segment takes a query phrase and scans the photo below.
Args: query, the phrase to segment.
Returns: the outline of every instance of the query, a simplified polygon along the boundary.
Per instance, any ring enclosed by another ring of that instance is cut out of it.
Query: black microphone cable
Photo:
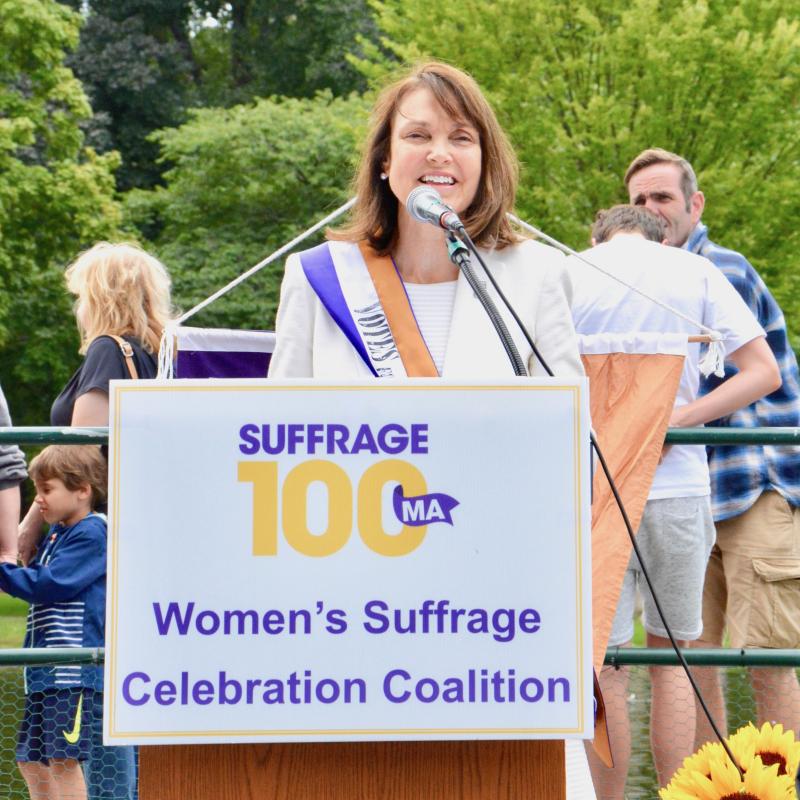
[[[701,691],[677,642],[667,621],[660,602],[655,592],[649,573],[643,560],[628,516],[613,477],[594,433],[590,432],[591,445],[596,454],[620,512],[634,552],[639,562],[644,578],[653,598],[656,608],[681,667],[685,672],[696,697],[711,727],[743,781],[744,774],[709,710]],[[556,377],[541,354],[526,327],[496,281],[468,233],[463,229],[459,234],[477,258],[494,289],[518,326],[535,356],[549,377]]]
[[[448,231],[447,244],[450,258],[463,273],[469,285],[475,293],[486,312],[502,343],[516,375],[521,376],[527,376],[527,370],[507,327],[494,302],[488,293],[484,282],[478,279],[469,259],[469,249],[454,235],[453,231]]]

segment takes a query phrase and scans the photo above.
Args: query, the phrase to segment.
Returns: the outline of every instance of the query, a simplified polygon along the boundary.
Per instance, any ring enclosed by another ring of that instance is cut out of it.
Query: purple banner
[[[176,362],[176,378],[206,378],[210,377],[227,378],[267,378],[268,365],[272,354],[265,352],[245,352],[210,350],[179,350]]]

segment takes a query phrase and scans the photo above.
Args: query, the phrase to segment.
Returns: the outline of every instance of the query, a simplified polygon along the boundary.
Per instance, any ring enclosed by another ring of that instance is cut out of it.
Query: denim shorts
[[[16,749],[16,759],[20,762],[47,762],[51,759],[71,759],[82,761],[87,759],[90,751],[92,732],[98,718],[102,719],[102,701],[94,690],[77,687],[73,689],[55,689],[32,693],[26,696],[23,716]]]

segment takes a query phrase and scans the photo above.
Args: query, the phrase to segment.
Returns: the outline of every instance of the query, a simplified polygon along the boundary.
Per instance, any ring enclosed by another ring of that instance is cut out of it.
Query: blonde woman
[[[127,351],[138,378],[154,378],[157,371],[157,357],[162,331],[171,314],[170,280],[164,265],[135,244],[115,244],[101,242],[81,254],[68,268],[65,274],[68,290],[76,296],[75,313],[81,339],[80,352],[85,358],[54,402],[51,409],[51,424],[55,426],[106,426],[109,418],[109,382],[114,379],[129,379],[131,374],[123,348]],[[91,751],[85,764],[87,799],[112,797],[116,800],[134,800],[137,796],[135,752],[131,747],[102,747],[102,730],[99,724],[92,734]],[[20,527],[19,551],[25,564],[32,557],[41,534],[43,519],[38,507],[34,503]]]
[[[68,290],[76,296],[75,314],[81,337],[80,353],[86,357],[54,402],[51,411],[51,424],[55,426],[104,426],[108,424],[108,389],[110,380],[130,378],[130,374],[120,346],[111,336],[120,337],[131,346],[133,362],[139,378],[155,378],[160,337],[171,312],[170,295],[170,279],[164,266],[156,259],[134,244],[113,244],[102,242],[81,254],[68,268],[65,274]]]
[[[75,314],[81,338],[80,352],[85,358],[52,405],[50,420],[52,426],[107,426],[109,417],[108,393],[110,379],[130,379],[131,374],[120,344],[112,337],[120,337],[123,346],[130,345],[131,361],[139,378],[154,378],[157,371],[157,356],[162,331],[171,314],[170,280],[164,265],[135,244],[101,242],[81,254],[66,270],[65,277],[69,291],[76,296]],[[35,550],[43,521],[34,504],[21,524],[19,547],[21,557],[26,564]]]

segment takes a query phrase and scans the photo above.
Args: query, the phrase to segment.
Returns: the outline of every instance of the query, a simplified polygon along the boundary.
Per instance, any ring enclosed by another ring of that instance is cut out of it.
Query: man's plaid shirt
[[[800,384],[797,361],[789,342],[783,313],[761,278],[745,257],[734,251],[723,248],[708,239],[706,225],[699,223],[685,245],[686,249],[707,258],[721,270],[739,293],[767,334],[767,340],[779,366],[783,382],[779,389],[751,405],[709,425],[735,427],[800,426]],[[719,521],[740,515],[753,505],[764,490],[775,490],[784,496],[791,505],[800,507],[800,447],[759,445],[708,447],[714,518]],[[701,381],[701,394],[706,394],[725,380],[712,376]],[[733,363],[725,362],[726,378],[736,373]]]

